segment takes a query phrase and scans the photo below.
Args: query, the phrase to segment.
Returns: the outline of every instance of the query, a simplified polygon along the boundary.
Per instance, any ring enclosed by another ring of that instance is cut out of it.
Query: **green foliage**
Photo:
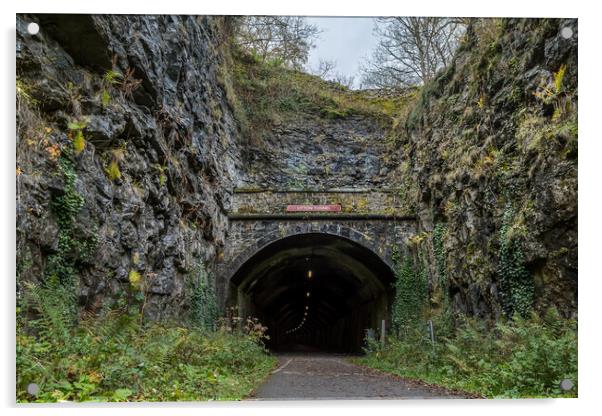
[[[554,87],[556,94],[562,93],[563,89],[563,82],[566,71],[566,65],[562,64],[559,69],[558,71],[553,74],[553,79]]]
[[[109,92],[107,89],[103,89],[101,95],[101,103],[103,107],[107,107],[110,103],[111,97]]]
[[[75,218],[84,204],[84,198],[76,191],[75,184],[77,178],[72,161],[66,155],[59,160],[59,170],[63,177],[64,183],[63,193],[59,196],[53,199],[51,206],[58,221],[59,228],[69,230],[73,227]]]
[[[80,154],[85,148],[86,143],[83,132],[88,123],[88,119],[82,119],[69,122],[68,125],[69,132],[69,136],[72,140],[73,144],[73,149],[76,155]]]
[[[120,84],[123,78],[123,75],[119,72],[112,69],[108,70],[107,70],[103,76],[103,82],[104,82],[109,85],[116,85]]]
[[[445,289],[446,281],[446,256],[444,248],[443,239],[447,231],[447,227],[444,223],[439,223],[435,225],[433,232],[433,248],[435,256],[436,264],[440,286]]]
[[[561,391],[559,384],[565,377],[577,384],[577,327],[575,321],[563,319],[555,309],[550,309],[543,319],[534,315],[527,319],[517,317],[507,322],[499,322],[491,329],[487,330],[482,322],[467,319],[451,337],[439,337],[434,349],[425,335],[417,331],[403,339],[392,337],[384,349],[379,349],[358,361],[364,364],[405,377],[412,378],[489,397],[577,397],[577,386],[567,392]]]
[[[217,300],[211,277],[207,271],[203,263],[200,263],[191,274],[189,289],[190,293],[188,302],[190,307],[190,320],[193,326],[209,330],[214,330],[218,316]]]
[[[119,165],[117,160],[112,160],[109,164],[107,168],[105,169],[107,176],[111,181],[115,181],[121,178],[122,174],[120,170]]]
[[[58,242],[56,252],[49,256],[46,267],[44,285],[57,290],[61,287],[66,288],[66,292],[74,294],[65,298],[64,302],[72,304],[72,310],[75,311],[75,299],[76,275],[78,267],[81,263],[89,260],[97,245],[95,236],[88,237],[80,236],[76,229],[76,218],[84,203],[84,199],[75,188],[76,174],[72,162],[65,153],[59,161],[59,170],[62,175],[64,183],[63,193],[52,198],[51,203],[51,209],[57,220],[58,230]],[[67,302],[70,298],[72,302]]]
[[[75,133],[75,137],[73,139],[73,148],[76,155],[81,153],[85,148],[85,143],[86,143],[84,138],[83,133],[80,129]]]
[[[128,279],[133,288],[140,288],[142,284],[142,277],[140,273],[138,271],[134,270],[130,270],[128,274]]]
[[[127,67],[123,73],[113,69],[107,70],[103,76],[102,82],[101,103],[104,108],[110,103],[111,95],[110,90],[114,89],[118,89],[123,97],[132,97],[133,92],[140,87],[142,80],[134,77],[134,69]],[[114,60],[113,64],[115,67],[116,63]]]
[[[16,80],[16,89],[17,107],[24,103],[30,105],[36,105],[37,101],[32,95],[32,88],[25,80],[18,78]]]
[[[86,317],[77,325],[64,317],[63,292],[28,285],[25,298],[29,300],[29,307],[37,312],[37,318],[26,320],[24,315],[19,315],[17,323],[17,402],[96,401],[167,401],[190,400],[238,400],[248,394],[272,369],[276,360],[268,355],[255,335],[232,331],[207,332],[185,327],[157,323],[143,324],[139,314],[122,309],[107,310],[100,318]],[[29,383],[37,383],[41,392],[35,397],[25,392]]]
[[[566,64],[562,64],[558,70],[552,74],[552,79],[549,81],[543,79],[534,95],[544,104],[553,104],[554,110],[552,116],[552,121],[557,121],[574,112],[573,99],[572,95],[567,92],[564,84],[564,80],[567,68]]]
[[[396,270],[395,297],[392,308],[392,322],[394,331],[398,334],[403,334],[407,335],[411,329],[421,322],[422,310],[426,304],[428,293],[428,285],[425,268],[416,264],[411,256],[406,256],[401,262],[398,256],[395,256]]]
[[[102,81],[103,87],[101,93],[101,105],[106,108],[110,103],[111,99],[111,95],[110,91],[111,87],[120,85],[123,79],[123,75],[119,72],[112,69],[107,70],[103,76]]]
[[[36,333],[41,347],[49,343],[57,343],[68,344],[70,340],[70,331],[75,322],[73,311],[74,294],[71,288],[56,284],[54,285],[44,284],[36,285],[30,282],[23,282],[24,286],[22,290],[23,295],[20,299],[19,309],[23,311],[27,311],[34,314],[38,317],[28,323],[29,328]]]
[[[161,187],[165,185],[167,178],[166,172],[167,170],[167,166],[165,165],[155,164],[155,168],[159,174],[159,184]]]
[[[362,349],[364,353],[369,354],[376,353],[382,350],[382,343],[374,336],[369,336],[367,333],[364,338],[364,341]]]
[[[87,125],[88,121],[84,119],[80,120],[78,120],[72,121],[68,123],[68,129],[71,131],[77,131],[85,129]]]
[[[414,90],[409,90],[407,94],[389,98],[379,97],[364,91],[353,91],[333,82],[325,81],[318,77],[296,70],[289,69],[276,62],[264,62],[245,52],[235,51],[232,58],[232,85],[224,81],[229,100],[235,105],[234,112],[241,128],[247,135],[258,136],[280,122],[292,120],[305,116],[321,117],[327,119],[340,119],[356,114],[366,115],[387,126],[391,125],[400,112],[405,111],[408,103],[414,98]],[[224,80],[229,78],[223,75]]]
[[[524,265],[523,258],[522,249],[518,240],[511,235],[511,222],[514,216],[514,211],[510,203],[508,203],[504,212],[502,227],[500,231],[500,244],[498,266],[497,271],[500,283],[500,293],[502,306],[507,316],[512,316],[515,312],[524,317],[530,313],[532,307],[534,296],[534,285],[533,278]]]

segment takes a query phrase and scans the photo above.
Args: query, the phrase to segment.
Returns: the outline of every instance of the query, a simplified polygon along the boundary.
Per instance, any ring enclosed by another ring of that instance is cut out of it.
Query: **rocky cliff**
[[[471,25],[464,41],[451,65],[422,90],[419,100],[398,136],[398,143],[405,150],[397,173],[407,182],[415,184],[416,206],[424,234],[432,237],[425,240],[433,284],[444,281],[450,286],[446,289],[456,310],[481,316],[497,316],[504,310],[508,313],[523,311],[533,301],[539,311],[555,304],[566,315],[576,314],[577,305],[577,24],[575,20],[543,19],[494,19],[483,23]]]
[[[394,167],[395,161],[391,158],[383,159],[387,149],[385,143],[385,130],[369,118],[356,115],[337,119],[332,119],[317,117],[302,117],[298,120],[274,127],[270,133],[262,140],[261,146],[251,149],[248,180],[252,186],[267,188],[295,189],[374,188],[391,186],[386,181],[386,174]]]
[[[17,19],[17,263],[19,281],[55,278],[78,285],[79,303],[92,311],[98,309],[105,299],[114,299],[126,293],[129,285],[145,276],[147,295],[145,311],[160,319],[180,312],[185,298],[187,280],[202,261],[211,265],[224,243],[227,224],[225,209],[239,174],[238,131],[225,95],[221,67],[224,61],[220,47],[223,19],[191,16],[19,15]],[[40,24],[40,34],[29,36],[25,27],[31,20]]]

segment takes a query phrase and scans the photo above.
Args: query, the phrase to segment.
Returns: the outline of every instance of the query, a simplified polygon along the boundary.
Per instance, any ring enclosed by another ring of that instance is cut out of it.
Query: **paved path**
[[[309,354],[278,354],[279,366],[257,390],[250,398],[257,400],[294,400],[317,399],[440,399],[461,398],[465,397],[440,388],[435,388],[387,374],[351,363],[348,356],[331,354]]]

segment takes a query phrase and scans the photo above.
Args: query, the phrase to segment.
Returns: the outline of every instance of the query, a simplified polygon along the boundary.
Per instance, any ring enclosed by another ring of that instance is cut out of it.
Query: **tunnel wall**
[[[381,214],[400,217],[412,215],[412,210],[407,206],[405,199],[401,197],[399,189],[360,189],[356,188],[344,189],[313,190],[309,189],[262,189],[258,190],[239,188],[234,190],[231,202],[230,212],[238,214],[260,213],[265,214],[276,214],[285,212],[287,205],[296,204],[340,204],[342,213],[350,213]]]

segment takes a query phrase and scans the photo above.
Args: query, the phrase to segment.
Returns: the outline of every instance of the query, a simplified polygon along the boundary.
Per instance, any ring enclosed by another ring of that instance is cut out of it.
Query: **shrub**
[[[193,325],[207,330],[211,330],[215,329],[215,325],[218,315],[217,300],[213,285],[211,281],[211,276],[207,273],[204,264],[200,263],[190,275],[189,290],[190,296],[188,301],[190,309],[190,320]]]
[[[504,211],[503,223],[500,232],[500,242],[499,257],[497,271],[500,282],[500,290],[501,302],[505,312],[509,317],[518,312],[523,318],[530,313],[534,297],[534,286],[533,277],[526,268],[524,264],[522,248],[520,242],[513,234],[513,228],[511,223],[516,213],[509,202]]]
[[[543,319],[534,314],[527,319],[517,315],[513,319],[497,323],[493,328],[487,329],[484,323],[467,318],[449,338],[440,337],[439,342],[433,347],[423,332],[417,331],[405,338],[391,337],[386,347],[359,359],[362,363],[406,377],[419,379],[451,388],[455,388],[489,397],[577,397],[577,387],[565,392],[560,389],[560,382],[567,377],[577,384],[577,329],[575,321],[561,318],[555,309],[550,309]]]
[[[99,317],[84,317],[77,325],[63,318],[62,301],[63,293],[30,285],[27,289],[29,303],[21,306],[21,311],[29,310],[36,318],[26,320],[24,312],[18,316],[17,331],[17,402],[94,401],[166,401],[189,400],[237,400],[248,394],[258,381],[262,380],[275,365],[275,359],[269,356],[257,338],[240,332],[212,332],[163,323],[143,323],[138,313],[122,309],[110,309]],[[30,396],[26,390],[29,383],[36,383],[41,389],[37,396]]]

